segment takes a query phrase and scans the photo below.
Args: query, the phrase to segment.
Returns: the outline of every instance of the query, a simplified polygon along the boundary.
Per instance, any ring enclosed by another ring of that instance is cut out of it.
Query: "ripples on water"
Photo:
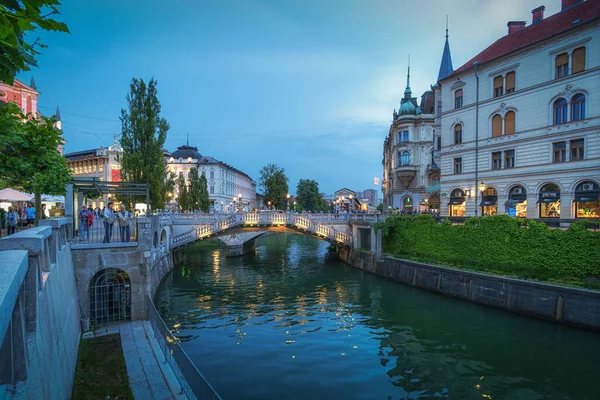
[[[157,301],[161,313],[192,359],[224,399],[416,399],[420,398],[483,399],[600,399],[597,382],[600,377],[600,334],[566,327],[468,303],[411,288],[359,271],[339,262],[323,263],[328,244],[313,238],[290,234],[279,234],[258,239],[256,254],[227,260],[219,245],[204,243],[184,249],[183,260],[162,286]]]

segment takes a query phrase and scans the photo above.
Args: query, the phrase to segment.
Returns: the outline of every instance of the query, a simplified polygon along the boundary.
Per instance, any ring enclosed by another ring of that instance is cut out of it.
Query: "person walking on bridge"
[[[120,209],[117,215],[120,231],[120,236],[121,242],[130,242],[130,233],[131,215],[126,209],[125,205],[121,203]]]
[[[113,202],[109,202],[102,216],[104,220],[105,235],[103,243],[110,243],[112,236],[112,232],[115,220],[115,214],[113,210]]]

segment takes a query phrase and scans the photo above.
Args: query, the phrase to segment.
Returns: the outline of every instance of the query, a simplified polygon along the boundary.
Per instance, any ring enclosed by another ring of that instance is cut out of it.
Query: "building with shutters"
[[[436,125],[441,162],[441,215],[463,216],[505,214],[530,218],[596,218],[600,216],[600,107],[591,106],[600,102],[600,0],[562,0],[560,13],[544,18],[544,6],[533,9],[531,23],[511,20],[506,34],[456,70],[441,76],[434,88],[437,108]]]

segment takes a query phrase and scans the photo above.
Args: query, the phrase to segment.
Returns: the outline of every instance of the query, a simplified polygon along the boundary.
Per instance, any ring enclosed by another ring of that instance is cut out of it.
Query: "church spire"
[[[412,96],[412,92],[410,88],[410,56],[409,54],[408,63],[407,84],[404,94],[404,95],[406,99],[410,99]]]
[[[55,115],[58,121],[61,121],[61,117],[59,107],[57,106]]]
[[[446,16],[446,36],[445,45],[443,53],[437,81],[440,81],[448,76],[453,72],[453,68],[452,63],[448,37],[449,39],[448,30],[448,16]]]

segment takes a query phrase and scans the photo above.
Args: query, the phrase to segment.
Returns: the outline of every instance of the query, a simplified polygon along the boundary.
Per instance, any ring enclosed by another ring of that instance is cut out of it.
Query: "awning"
[[[30,201],[32,195],[10,188],[0,190],[0,200],[9,202],[13,202]]]
[[[518,203],[519,203],[523,202],[527,200],[527,194],[513,194],[508,197]]]
[[[480,206],[490,206],[497,205],[497,196],[483,196],[481,201]]]
[[[599,192],[593,191],[595,192],[575,192],[574,202],[593,202],[597,201],[600,197],[600,192]]]
[[[560,194],[558,194],[554,196],[542,196],[542,194],[540,194],[540,196],[538,200],[538,203],[552,203],[556,202],[560,200]]]
[[[464,197],[460,197],[458,198],[450,198],[449,201],[448,205],[459,205],[464,203],[465,202],[465,198]]]
[[[516,200],[512,199],[508,199],[505,203],[505,207],[510,208],[514,208],[519,203]]]

